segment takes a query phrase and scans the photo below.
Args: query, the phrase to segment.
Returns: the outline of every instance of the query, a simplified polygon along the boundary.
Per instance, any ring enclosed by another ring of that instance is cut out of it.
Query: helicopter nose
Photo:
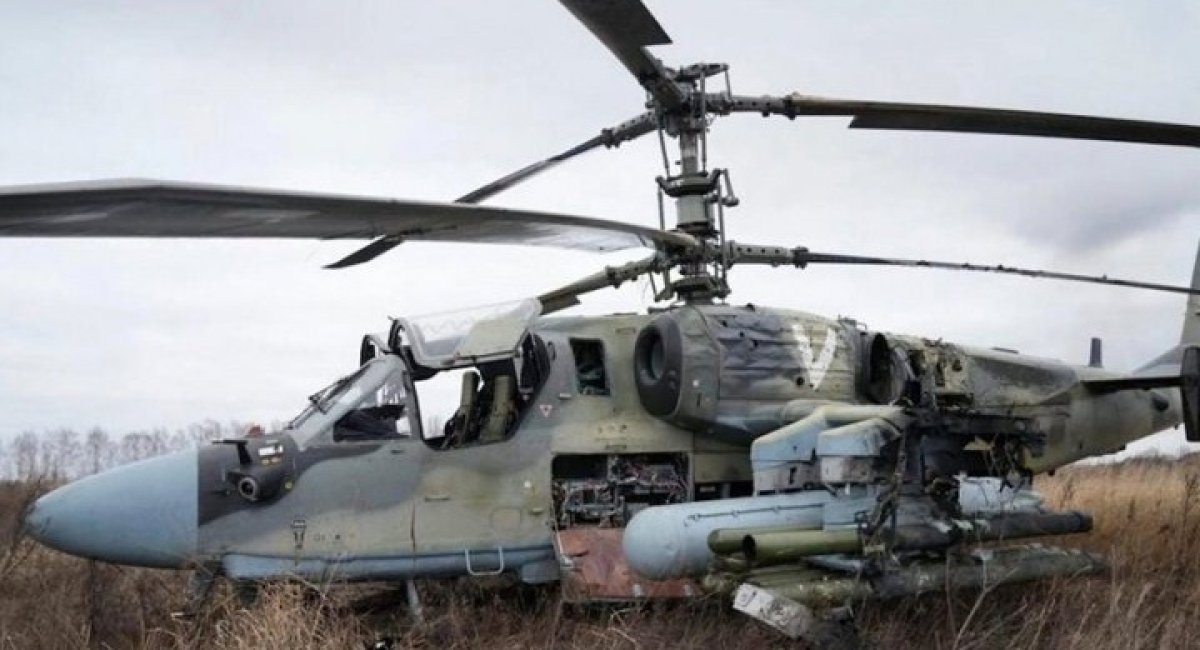
[[[130,464],[70,483],[38,499],[24,521],[30,535],[44,544],[70,554],[118,564],[162,568],[184,567],[197,551],[197,451],[189,450]]]

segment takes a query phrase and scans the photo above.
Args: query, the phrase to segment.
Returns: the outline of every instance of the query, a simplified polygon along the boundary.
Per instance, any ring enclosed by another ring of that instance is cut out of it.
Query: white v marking
[[[839,343],[839,338],[833,329],[827,327],[822,348],[819,356],[814,355],[811,342],[802,325],[796,323],[792,328],[797,341],[797,348],[808,375],[808,382],[814,390],[820,387],[836,354]]]

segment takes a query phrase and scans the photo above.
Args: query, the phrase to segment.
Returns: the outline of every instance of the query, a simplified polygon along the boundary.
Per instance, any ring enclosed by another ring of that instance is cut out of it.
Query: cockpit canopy
[[[388,348],[408,361],[417,396],[424,441],[435,449],[444,450],[497,442],[507,439],[514,431],[548,373],[548,355],[540,339],[528,332],[543,308],[538,300],[522,300],[421,317],[397,319],[388,338]]]
[[[512,358],[519,354],[519,347],[530,325],[541,314],[542,304],[534,298],[520,301],[489,305],[462,310],[409,318],[397,318],[389,341],[393,350],[401,349],[400,336],[411,351],[412,359],[420,366],[436,371],[475,365]]]
[[[302,449],[322,440],[333,442],[394,439],[409,436],[415,427],[413,410],[410,406],[407,370],[402,360],[394,355],[383,355],[370,360],[353,373],[338,380],[309,397],[309,406],[287,426],[287,431]]]
[[[508,435],[549,371],[544,346],[528,333],[530,325],[542,312],[538,300],[525,300],[419,317],[396,319],[386,340],[376,335],[365,336],[360,350],[361,368],[309,397],[310,404],[286,429],[301,448],[324,442],[374,441],[406,437],[417,431],[427,443],[445,436],[450,440],[433,443],[440,449],[502,439]],[[414,392],[414,382],[420,382],[420,402]],[[460,387],[471,386],[469,395]],[[437,386],[450,379],[454,384]]]

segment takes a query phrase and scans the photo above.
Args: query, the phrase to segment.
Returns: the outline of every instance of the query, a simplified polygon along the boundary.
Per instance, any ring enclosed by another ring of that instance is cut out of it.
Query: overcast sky
[[[40,3],[0,2],[0,184],[141,176],[444,201],[640,112],[644,95],[605,49],[556,2],[241,2],[167,3],[90,1]],[[288,418],[315,389],[354,367],[361,333],[386,329],[388,315],[417,314],[529,296],[631,257],[468,245],[406,244],[371,265],[334,273],[319,268],[355,248],[356,243],[0,240],[0,436],[58,427],[127,429],[180,426],[205,418],[269,421]],[[1185,284],[1200,235],[1200,152],[1178,148],[985,136],[847,131],[841,117],[794,121],[733,115],[715,124],[710,162],[730,169],[743,205],[727,215],[732,239],[834,251],[1020,265]],[[955,103],[1200,123],[1200,7],[1193,2],[807,2],[647,0],[677,44],[655,49],[667,63],[730,62],[735,92]],[[733,300],[856,317],[870,326],[1084,362],[1090,336],[1104,337],[1109,367],[1130,368],[1177,342],[1184,302],[1178,295],[933,271],[823,268],[807,270],[737,269]],[[661,170],[653,137],[593,154],[491,200],[495,204],[596,216],[649,225],[656,223],[653,177]],[[644,283],[587,299],[579,313],[639,310],[650,304]]]

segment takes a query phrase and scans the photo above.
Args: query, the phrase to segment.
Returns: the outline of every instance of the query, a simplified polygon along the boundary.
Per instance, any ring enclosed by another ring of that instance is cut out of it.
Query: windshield
[[[335,442],[358,440],[374,440],[404,437],[410,435],[411,428],[407,386],[407,373],[402,362],[396,356],[389,355],[370,360],[354,373],[338,380],[309,397],[310,405],[287,426],[289,432],[301,449],[319,440]]]
[[[310,407],[305,411],[308,412],[314,410],[324,413],[328,411],[330,406],[338,396],[342,394],[343,390],[349,387],[367,370],[367,366],[365,365],[354,373],[341,378],[314,394],[309,396]]]
[[[342,377],[308,397],[308,404],[301,413],[291,420],[285,428],[290,429],[295,429],[299,427],[315,413],[326,413],[330,406],[341,391],[349,385],[366,371],[369,364],[349,375]]]

